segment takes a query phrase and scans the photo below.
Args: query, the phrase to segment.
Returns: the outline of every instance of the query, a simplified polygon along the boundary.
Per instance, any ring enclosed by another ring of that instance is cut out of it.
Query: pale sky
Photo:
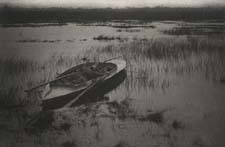
[[[18,6],[35,7],[75,7],[73,8],[82,7],[111,7],[115,8],[120,7],[118,8],[129,7],[148,7],[163,6],[174,7],[172,6],[190,7],[211,6],[225,6],[225,0],[0,0],[1,5],[2,4],[6,4]]]

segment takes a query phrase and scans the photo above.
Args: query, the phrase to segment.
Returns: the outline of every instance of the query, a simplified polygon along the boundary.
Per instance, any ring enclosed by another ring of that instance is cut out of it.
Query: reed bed
[[[179,41],[172,39],[162,39],[140,40],[135,41],[118,45],[113,45],[107,46],[103,48],[93,49],[86,53],[88,57],[93,59],[99,56],[99,60],[103,60],[111,57],[118,56],[122,55],[126,60],[128,64],[127,71],[128,75],[127,82],[131,87],[134,82],[137,88],[163,88],[169,87],[171,81],[179,75],[186,75],[193,76],[193,74],[200,74],[208,80],[213,81],[219,81],[221,77],[225,76],[224,69],[225,59],[224,61],[225,47],[224,39],[216,39],[201,37],[190,36],[186,39]]]
[[[92,48],[74,57],[58,54],[53,54],[48,60],[41,62],[15,57],[14,58],[0,59],[0,82],[1,86],[0,91],[0,107],[1,111],[0,120],[1,120],[0,125],[1,130],[0,135],[10,130],[19,136],[18,133],[27,134],[24,132],[25,122],[37,111],[33,109],[35,108],[39,109],[40,99],[39,101],[41,89],[28,96],[24,91],[26,89],[41,83],[54,79],[57,73],[61,73],[66,69],[78,64],[81,63],[81,58],[85,57],[93,61],[103,61],[113,57],[122,55],[127,62],[127,78],[125,82],[122,86],[130,90],[134,90],[143,89],[147,90],[152,89],[160,89],[164,91],[172,85],[174,80],[178,77],[187,76],[191,77],[196,74],[201,75],[203,79],[215,82],[219,82],[221,77],[225,76],[225,57],[225,43],[224,38],[218,39],[206,38],[197,38],[193,36],[184,40],[178,41],[171,39],[162,39],[140,40],[97,48]],[[39,143],[40,147],[44,143],[46,143],[41,136]],[[175,128],[179,128],[175,122]],[[131,114],[122,114],[126,116]],[[33,114],[30,110],[34,110]],[[119,144],[115,146],[121,146]]]
[[[214,40],[207,38],[202,38],[190,37],[186,40],[177,42],[171,39],[153,39],[145,41],[139,40],[127,43],[123,43],[118,45],[110,45],[102,48],[92,48],[84,53],[81,54],[76,57],[73,57],[55,54],[50,57],[47,61],[40,63],[38,61],[34,61],[17,57],[4,59],[0,59],[0,79],[1,89],[0,94],[1,108],[12,107],[31,101],[36,98],[28,98],[24,92],[25,89],[46,81],[51,80],[55,77],[57,73],[61,73],[66,69],[75,65],[81,62],[81,58],[84,57],[88,58],[92,61],[103,61],[109,58],[122,55],[126,60],[128,64],[127,70],[128,76],[127,82],[130,86],[134,83],[138,83],[138,87],[156,88],[168,86],[170,80],[169,78],[174,75],[191,74],[198,72],[203,74],[206,79],[217,81],[225,75],[224,70],[225,58],[224,60],[225,50],[225,40]]]

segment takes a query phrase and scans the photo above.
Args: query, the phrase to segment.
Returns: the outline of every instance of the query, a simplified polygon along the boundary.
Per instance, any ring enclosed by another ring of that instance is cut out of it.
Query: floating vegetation
[[[201,24],[203,25],[198,25],[194,24],[196,25],[184,25],[177,27],[175,27],[169,30],[164,30],[163,33],[171,35],[179,35],[177,36],[182,35],[202,35],[213,36],[211,35],[217,36],[221,35],[224,36],[225,31],[225,27],[224,23],[223,25],[207,25]]]
[[[61,42],[61,40],[40,40],[30,39],[32,40],[26,39],[28,40],[19,40],[16,42],[23,43],[54,43]],[[66,40],[69,42],[71,42],[71,40]]]
[[[72,39],[68,39],[68,40],[65,41],[67,42],[72,42],[76,41]]]
[[[146,115],[140,117],[139,120],[142,121],[148,121],[153,122],[159,124],[163,123],[163,114],[165,111],[164,109],[163,111],[155,112],[150,112]]]
[[[67,123],[61,123],[63,124],[59,124],[61,125],[56,128],[56,129],[65,131],[69,131],[71,127],[71,124]]]
[[[225,83],[225,78],[221,78],[220,81],[221,83]]]
[[[26,39],[22,40],[18,40],[15,42],[22,43],[57,43],[66,42],[71,43],[75,41],[75,39],[61,40],[44,40],[30,39]],[[85,41],[88,39],[81,39],[83,40],[79,40],[81,41]]]
[[[113,37],[101,35],[98,36],[93,38],[93,40],[106,41],[110,41],[114,40],[123,41],[127,40],[127,38],[122,38],[118,36],[119,37]]]
[[[79,23],[78,26],[91,26],[106,27],[118,28],[118,30],[125,29],[123,30],[128,31],[134,29],[134,31],[136,27],[136,30],[143,28],[150,29],[154,29],[155,27],[154,25],[144,24],[146,23],[140,24],[140,22],[136,22],[122,21],[113,21],[108,23],[103,22],[87,23]]]
[[[87,41],[87,39],[82,39],[79,41]]]
[[[192,145],[195,147],[208,147],[209,146],[203,139],[199,137],[200,138],[196,138],[193,142]]]
[[[89,105],[84,106],[80,107],[77,111],[79,116],[84,115],[87,117],[87,116],[91,118],[97,117],[110,118],[114,120],[117,119],[124,121],[131,119],[144,122],[145,121],[153,122],[157,124],[163,123],[163,114],[168,111],[168,109],[159,111],[149,111],[145,113],[147,114],[139,114],[132,108],[130,104],[130,100],[126,98],[120,102],[114,101],[110,102],[106,102]],[[103,110],[102,107],[107,108]]]
[[[117,143],[114,147],[131,147],[128,143],[124,141],[121,141]]]
[[[63,143],[62,142],[61,147],[78,147],[77,144],[71,141],[68,141]]]
[[[126,32],[130,33],[141,32],[141,30],[139,29],[118,29],[117,32]]]
[[[120,119],[123,120],[131,118],[135,118],[137,114],[136,113],[130,106],[129,103],[129,99],[126,99],[124,100],[119,103],[116,101],[111,102],[107,103],[109,111],[110,114],[111,112],[113,118],[114,117],[115,117]]]
[[[25,23],[23,24],[3,24],[0,26],[4,27],[8,27],[6,28],[11,27],[43,27],[58,26],[63,26],[68,24],[66,23],[38,23],[40,24],[32,23]]]
[[[128,29],[135,28],[152,28],[152,29],[156,27],[152,25],[131,25],[123,24],[121,25],[113,25],[109,27],[118,28]]]
[[[175,120],[172,122],[172,125],[173,129],[177,130],[182,129],[185,127],[184,125],[181,121]]]

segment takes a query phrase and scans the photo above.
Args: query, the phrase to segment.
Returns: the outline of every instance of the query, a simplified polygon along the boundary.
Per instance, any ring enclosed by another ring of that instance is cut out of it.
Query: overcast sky
[[[225,6],[225,0],[0,0],[1,5],[2,4],[6,4],[19,6],[34,7],[84,7],[113,7],[113,8],[117,7],[121,8],[122,7],[148,7],[163,6],[167,6],[171,7],[175,6],[190,7],[211,6],[217,6],[217,5],[221,6]]]

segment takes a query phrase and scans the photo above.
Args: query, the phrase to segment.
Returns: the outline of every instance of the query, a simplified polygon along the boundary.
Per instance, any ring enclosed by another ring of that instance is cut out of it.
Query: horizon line
[[[142,9],[147,8],[151,9],[156,8],[225,8],[225,5],[212,5],[196,6],[166,6],[164,5],[152,6],[153,7],[149,6],[141,7],[135,6],[137,7],[133,6],[119,7],[100,7],[94,6],[96,7],[90,6],[75,7],[69,6],[71,7],[67,6],[69,7],[63,6],[65,7],[61,6],[32,6],[20,5],[16,5],[0,3],[0,8],[22,8],[33,9],[31,8],[38,9],[49,9],[53,8],[70,9]]]

